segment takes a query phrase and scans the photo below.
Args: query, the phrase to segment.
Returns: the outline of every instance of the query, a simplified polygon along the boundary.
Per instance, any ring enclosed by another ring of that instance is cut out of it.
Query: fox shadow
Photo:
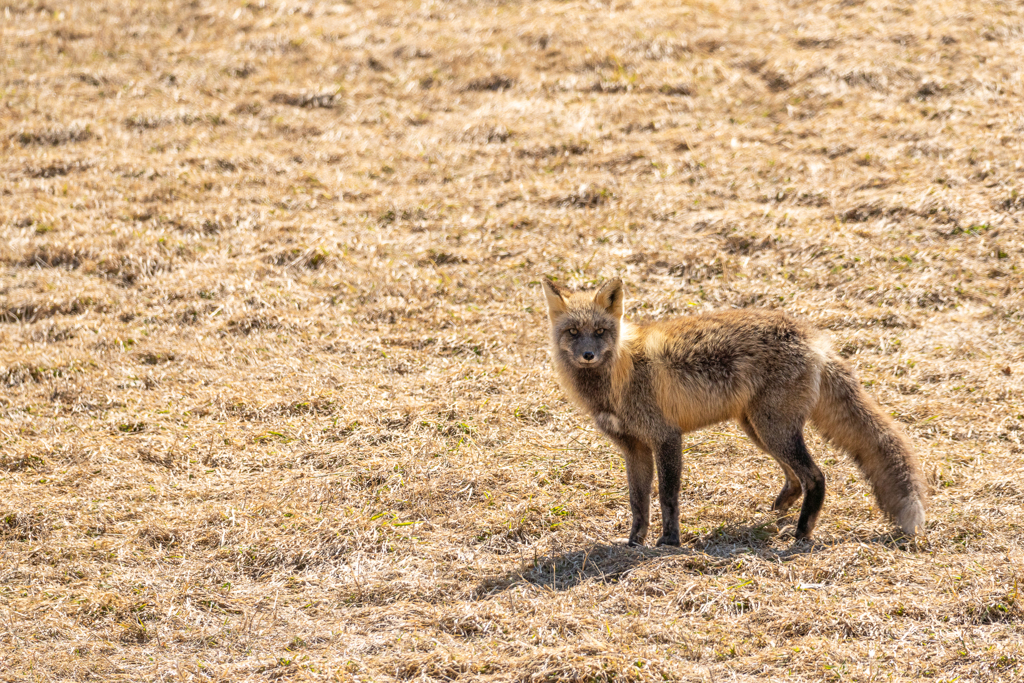
[[[476,595],[491,595],[525,584],[552,591],[565,591],[590,580],[611,585],[625,580],[635,571],[647,569],[671,569],[700,575],[719,574],[728,572],[737,559],[755,558],[784,563],[811,553],[824,552],[847,543],[865,543],[897,549],[908,549],[908,539],[888,534],[877,534],[871,537],[836,537],[819,541],[793,541],[791,535],[766,532],[764,522],[757,524],[724,525],[709,534],[684,539],[679,547],[628,547],[624,541],[592,540],[584,548],[575,543],[563,544],[553,537],[547,551],[522,553],[517,567],[502,574],[486,578],[477,587]]]

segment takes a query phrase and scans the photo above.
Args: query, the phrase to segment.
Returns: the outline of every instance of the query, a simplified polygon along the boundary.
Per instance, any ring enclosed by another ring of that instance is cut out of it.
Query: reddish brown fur
[[[924,526],[924,480],[908,440],[863,390],[850,370],[828,347],[820,333],[809,325],[777,311],[737,310],[637,325],[621,322],[623,295],[621,282],[613,279],[595,293],[574,293],[550,281],[544,282],[553,332],[554,367],[560,384],[571,398],[593,416],[597,425],[625,454],[634,519],[629,543],[642,544],[649,525],[649,497],[655,463],[658,470],[664,532],[658,544],[678,544],[678,499],[682,434],[728,419],[736,420],[756,445],[778,461],[787,480],[773,507],[784,511],[803,495],[797,538],[810,537],[824,499],[825,479],[807,450],[801,431],[809,419],[831,440],[853,457],[873,487],[879,505],[910,535]]]

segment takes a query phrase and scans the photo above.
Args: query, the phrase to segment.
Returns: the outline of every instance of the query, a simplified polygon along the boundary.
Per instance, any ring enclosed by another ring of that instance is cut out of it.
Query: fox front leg
[[[654,469],[653,454],[649,447],[636,439],[625,435],[612,437],[622,451],[625,459],[632,517],[632,525],[627,545],[632,546],[643,546],[649,528],[650,512],[650,500]]]
[[[679,501],[682,453],[681,446],[681,433],[676,433],[664,441],[659,445],[656,458],[659,484],[659,499],[663,526],[662,535],[657,542],[657,546],[680,546],[679,523]]]

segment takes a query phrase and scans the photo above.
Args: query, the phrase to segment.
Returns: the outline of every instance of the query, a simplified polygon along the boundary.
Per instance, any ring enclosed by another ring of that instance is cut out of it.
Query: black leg
[[[794,471],[802,486],[803,494],[803,501],[796,531],[796,540],[810,538],[823,505],[825,493],[825,479],[821,471],[813,461],[806,447],[802,433],[794,432],[785,443],[776,450],[777,457]]]
[[[793,459],[799,466],[794,468],[803,483],[804,497],[798,524],[796,536],[797,540],[810,538],[822,509],[825,495],[825,482],[824,475],[813,461],[806,447],[802,434],[797,433],[793,448]]]
[[[803,501],[796,531],[796,540],[810,538],[823,505],[825,494],[825,477],[811,457],[802,435],[803,421],[787,420],[785,416],[770,408],[752,412],[749,417],[766,450],[786,469],[791,470],[800,484],[803,492]],[[775,505],[785,505],[793,502],[798,494],[788,481]]]
[[[647,445],[632,437],[624,435],[611,437],[623,454],[625,459],[632,517],[632,525],[628,542],[628,546],[642,546],[648,533],[650,513],[650,500],[654,469],[652,451]]]
[[[784,486],[776,498],[771,509],[774,511],[785,512],[802,496],[802,486],[799,479],[791,467],[774,456],[761,439],[748,418],[744,415],[738,422],[742,429],[756,446],[776,460],[784,472],[785,478]]]
[[[674,546],[680,546],[679,529],[679,497],[682,459],[681,450],[681,434],[677,433],[659,445],[656,459],[658,472],[659,486],[659,499],[662,515],[663,530],[662,535],[657,542],[657,546],[667,545]]]

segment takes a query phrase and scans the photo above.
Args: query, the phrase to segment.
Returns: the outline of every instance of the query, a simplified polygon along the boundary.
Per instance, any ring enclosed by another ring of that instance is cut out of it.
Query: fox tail
[[[907,437],[862,388],[852,371],[842,360],[830,354],[825,360],[820,382],[819,400],[811,415],[811,420],[824,436],[852,457],[870,484],[879,505],[906,533],[911,535],[924,528],[925,518],[926,483],[916,456]]]

